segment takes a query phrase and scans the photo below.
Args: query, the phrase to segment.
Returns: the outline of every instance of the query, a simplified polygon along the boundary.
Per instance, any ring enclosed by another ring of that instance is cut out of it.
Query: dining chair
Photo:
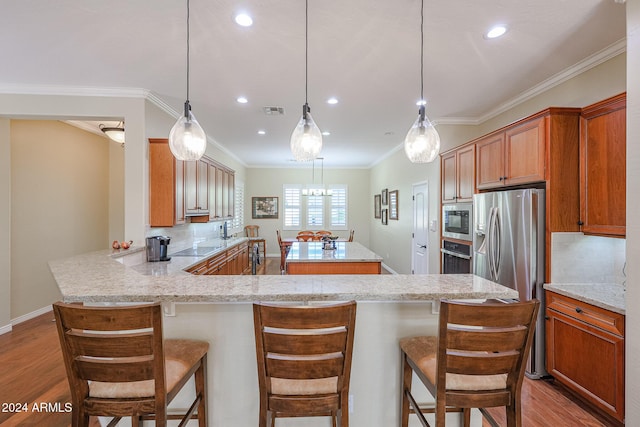
[[[348,240],[348,242],[353,242],[355,230],[351,228]]]
[[[291,247],[291,245],[283,241],[281,235],[280,230],[277,229],[276,231],[278,243],[280,247],[280,270],[281,274],[283,274],[285,269],[285,266],[286,258]]]
[[[506,406],[507,427],[522,427],[521,404],[521,391],[526,362],[529,356],[539,305],[537,299],[525,302],[507,303],[495,301],[476,303],[441,301],[438,336],[421,336],[401,339],[400,343],[403,371],[400,427],[408,427],[409,414],[416,414],[423,426],[430,426],[422,413],[435,413],[435,427],[445,427],[446,412],[462,412],[464,426],[470,426],[470,408],[478,408],[491,425],[498,426],[485,408],[500,406]],[[435,408],[419,406],[412,393],[412,372],[416,375],[435,399]]]
[[[264,259],[266,259],[266,239],[259,236],[259,225],[246,225],[244,228],[246,236],[250,240],[252,248],[254,244],[258,244],[262,250],[264,255]],[[251,257],[253,257],[253,251],[251,251]]]
[[[321,241],[323,238],[324,237],[333,235],[331,231],[324,230],[320,230],[316,232],[315,232],[313,240],[316,241]]]
[[[344,303],[316,306],[291,306],[257,303],[253,304],[260,407],[259,414],[259,427],[273,427],[277,417],[301,417],[330,416],[334,427],[349,427],[348,399],[356,312],[356,301]]]
[[[315,232],[311,231],[300,231],[297,235],[296,237],[298,241],[305,241],[305,242],[313,240],[315,236]]]
[[[108,426],[115,426],[123,416],[130,416],[132,426],[139,426],[142,420],[154,419],[157,427],[165,427],[168,419],[181,419],[184,424],[190,419],[197,418],[199,427],[207,427],[207,411],[206,376],[208,342],[180,339],[163,339],[161,303],[143,305],[108,307],[94,307],[56,302],[53,307],[58,333],[72,398],[72,427],[89,426],[89,416],[113,417]],[[195,398],[188,410],[177,418],[167,414],[167,406],[192,376],[195,376]]]

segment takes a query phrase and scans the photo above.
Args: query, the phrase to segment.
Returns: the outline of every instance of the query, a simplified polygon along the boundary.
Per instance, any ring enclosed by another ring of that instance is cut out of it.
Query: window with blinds
[[[234,193],[235,201],[235,210],[233,219],[231,224],[233,232],[239,232],[243,230],[244,226],[244,203],[245,205],[244,196],[244,183],[241,181],[236,179],[235,186],[235,195]]]
[[[330,202],[330,228],[335,230],[348,229],[347,222],[347,188],[345,184],[340,186],[330,186],[329,189],[331,192],[332,196],[328,198]]]
[[[331,196],[323,195],[321,187],[305,188],[306,192],[304,196],[302,185],[284,185],[283,223],[283,230],[299,230],[304,229],[317,230],[321,229],[348,230],[347,218],[348,196],[346,185],[335,185],[326,187]]]
[[[301,200],[301,185],[285,185],[283,191],[284,191],[283,200],[283,229],[301,229],[301,215],[302,211]]]

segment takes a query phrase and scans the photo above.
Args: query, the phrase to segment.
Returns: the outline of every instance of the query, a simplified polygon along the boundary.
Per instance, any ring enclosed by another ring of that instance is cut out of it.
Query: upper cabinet
[[[149,220],[152,227],[170,227],[177,224],[183,224],[185,220],[184,197],[184,162],[175,159],[170,151],[167,139],[149,139],[149,177],[150,195],[149,206],[150,216]]]
[[[194,216],[209,215],[209,164],[201,159],[197,161],[189,161],[185,162],[185,208],[187,216]]]
[[[545,117],[538,117],[484,138],[476,142],[477,182],[478,189],[486,189],[545,181],[545,146],[546,140],[545,123]]]
[[[149,139],[149,223],[151,227],[168,227],[185,223],[187,218],[192,222],[198,222],[217,221],[232,218],[234,214],[235,180],[235,172],[221,164],[205,156],[199,161],[177,161],[170,151],[167,139]]]
[[[442,175],[441,179],[442,187],[442,203],[468,202],[472,201],[475,190],[475,176],[474,172],[475,150],[474,145],[468,145],[450,152],[443,154],[441,158],[441,171]]]
[[[584,108],[581,115],[580,146],[580,193],[582,232],[589,234],[624,237],[626,232],[626,94],[621,94]]]

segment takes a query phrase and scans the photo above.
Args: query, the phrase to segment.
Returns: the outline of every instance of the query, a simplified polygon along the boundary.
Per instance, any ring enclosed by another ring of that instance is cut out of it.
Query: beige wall
[[[283,231],[282,203],[283,201],[283,184],[312,184],[312,166],[310,162],[304,168],[250,168],[246,169],[245,194],[245,223],[260,225],[260,235],[267,238],[267,253],[276,257],[279,252],[276,236],[276,229],[280,229],[285,237],[294,237],[298,233],[294,231]],[[369,200],[369,171],[364,169],[328,169],[324,168],[324,185],[346,184],[348,193],[348,227],[355,230],[355,240],[366,246],[369,246],[369,212],[373,212],[372,200]],[[251,219],[251,198],[259,196],[279,196],[279,204],[280,214],[278,219]],[[341,230],[334,233],[344,238],[348,236],[348,231]],[[321,180],[316,170],[316,184]]]
[[[626,325],[627,325],[625,342],[626,348],[626,426],[640,426],[640,366],[637,362],[637,356],[640,352],[640,330],[637,326],[640,322],[640,315],[638,308],[640,301],[640,266],[637,261],[640,257],[640,223],[635,220],[640,209],[640,200],[637,196],[640,192],[640,79],[640,19],[640,0],[628,0],[626,5],[627,11],[628,54],[627,75],[627,216],[627,234],[626,245],[627,260]]]
[[[10,313],[11,301],[11,188],[11,161],[10,138],[10,120],[2,118],[0,118],[0,236],[4,236],[0,240],[0,333],[6,332],[11,319]]]
[[[400,146],[397,151],[373,167],[371,171],[371,199],[384,188],[400,190],[400,213],[398,221],[390,221],[386,227],[376,220],[371,223],[370,229],[371,249],[385,258],[385,263],[398,273],[411,273],[411,260],[412,204],[410,198],[413,184],[427,181],[429,194],[429,220],[437,220],[440,228],[439,202],[440,198],[440,164],[438,159],[430,164],[411,164]],[[441,139],[442,151],[448,150],[505,125],[551,106],[574,106],[581,107],[625,91],[626,85],[626,55],[622,54],[507,111],[478,126],[442,125],[437,126]],[[429,272],[439,273],[439,231],[433,232],[429,231]],[[412,123],[409,117],[408,126]]]
[[[109,211],[109,140],[55,121],[11,120],[11,183],[12,187],[11,208],[11,314],[13,318],[41,309],[61,297],[48,267],[47,261],[76,254],[105,248],[108,243]]]

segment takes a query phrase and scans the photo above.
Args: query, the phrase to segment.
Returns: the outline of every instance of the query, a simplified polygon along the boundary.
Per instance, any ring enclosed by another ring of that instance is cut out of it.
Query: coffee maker
[[[167,256],[167,247],[170,242],[170,237],[166,236],[153,236],[146,238],[146,249],[147,261],[150,262],[169,261],[171,258]]]

